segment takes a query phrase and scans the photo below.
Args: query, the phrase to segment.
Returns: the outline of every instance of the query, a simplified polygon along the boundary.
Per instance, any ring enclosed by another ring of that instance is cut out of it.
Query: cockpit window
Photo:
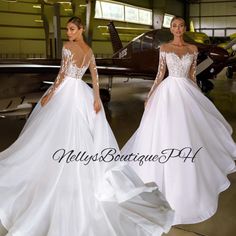
[[[141,47],[141,38],[137,38],[136,40],[132,42],[132,46],[134,54],[136,52],[139,52]]]
[[[142,50],[151,50],[153,46],[153,42],[154,38],[153,37],[153,33],[151,32],[149,33],[144,35],[142,39]]]
[[[156,30],[154,31],[155,35],[155,39],[157,40],[158,39],[162,45],[163,42],[164,43],[165,43],[173,39],[173,38],[172,34],[171,34],[169,29],[158,29],[160,30]]]

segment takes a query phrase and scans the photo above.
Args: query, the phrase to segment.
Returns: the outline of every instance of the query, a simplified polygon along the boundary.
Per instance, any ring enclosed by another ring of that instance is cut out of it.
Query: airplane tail
[[[195,32],[195,30],[194,25],[192,19],[190,22],[190,32]]]
[[[123,46],[118,33],[113,22],[110,22],[108,25],[108,27],[110,35],[112,45],[114,53],[115,53],[121,49],[123,48]]]

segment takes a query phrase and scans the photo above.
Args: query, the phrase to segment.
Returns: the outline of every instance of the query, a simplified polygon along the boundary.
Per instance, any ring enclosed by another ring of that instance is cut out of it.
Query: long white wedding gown
[[[28,120],[18,139],[7,149],[0,154],[0,219],[3,225],[8,231],[7,236],[152,236],[158,236],[169,230],[173,219],[173,210],[154,184],[149,186],[145,185],[131,169],[120,162],[109,162],[109,157],[101,161],[101,156],[106,157],[109,149],[114,148],[119,153],[117,143],[107,122],[103,108],[96,114],[93,106],[94,96],[91,88],[81,79],[89,66],[91,72],[94,86],[98,86],[98,81],[95,61],[91,48],[86,54],[75,42],[69,42],[63,48],[63,55],[61,69],[53,86],[49,89],[48,94],[54,89],[55,92],[50,101],[43,107],[38,103]]]
[[[171,206],[175,211],[175,215],[174,224],[184,224],[200,222],[212,216],[217,211],[218,194],[228,188],[230,183],[226,175],[235,171],[236,146],[231,137],[232,131],[231,127],[209,99],[205,97],[195,83],[195,76],[197,60],[197,52],[190,47],[177,48],[168,44],[164,44],[161,48],[158,74],[150,93],[150,97],[147,104],[139,127],[122,149],[122,154],[127,156],[130,164],[144,182],[155,181]],[[166,70],[167,67],[169,74],[167,78],[163,80]]]

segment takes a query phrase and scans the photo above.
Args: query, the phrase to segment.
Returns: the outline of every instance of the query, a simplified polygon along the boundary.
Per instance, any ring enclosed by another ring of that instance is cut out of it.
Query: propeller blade
[[[225,46],[224,49],[226,49],[226,50],[232,47],[236,44],[236,38],[234,39]]]

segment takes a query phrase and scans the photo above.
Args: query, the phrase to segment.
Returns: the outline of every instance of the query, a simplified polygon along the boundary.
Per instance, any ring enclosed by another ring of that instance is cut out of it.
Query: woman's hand
[[[54,93],[51,93],[44,95],[42,99],[41,100],[41,106],[45,106],[49,101],[51,98],[53,94]]]
[[[97,114],[101,109],[101,104],[100,99],[95,99],[94,104],[94,109]]]

